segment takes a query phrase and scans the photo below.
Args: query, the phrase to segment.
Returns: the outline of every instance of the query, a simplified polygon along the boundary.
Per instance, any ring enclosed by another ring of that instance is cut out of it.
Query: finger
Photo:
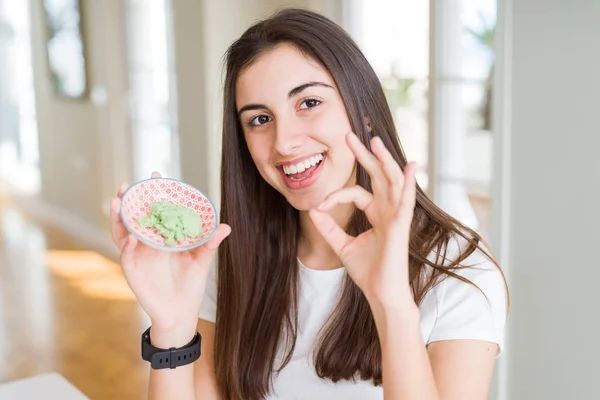
[[[129,188],[129,184],[126,182],[122,182],[119,186],[117,197],[118,196],[120,199],[128,188]]]
[[[388,181],[389,185],[389,189],[388,191],[389,197],[393,204],[398,204],[401,198],[402,191],[402,187],[404,183],[403,173],[398,163],[386,147],[381,138],[377,136],[372,141],[373,152],[377,157],[380,160],[384,174]]]
[[[326,211],[338,204],[343,203],[353,203],[358,208],[364,212],[373,201],[373,195],[359,185],[339,190],[331,194],[318,206],[318,210],[322,211]]]
[[[353,237],[347,234],[335,221],[332,216],[325,212],[320,211],[316,209],[311,209],[308,213],[316,228],[333,250],[340,257],[346,245],[352,241]]]
[[[135,266],[134,258],[135,252],[138,242],[137,238],[133,235],[129,234],[126,238],[124,246],[121,253],[120,262],[124,272],[126,276],[131,273]]]
[[[151,177],[152,179],[157,178],[162,178],[161,174],[158,172],[154,171],[153,173],[152,171]]]
[[[228,224],[220,223],[215,232],[211,238],[205,243],[192,251],[192,257],[194,261],[201,265],[208,266],[210,263],[214,254],[223,240],[231,233],[231,228]]]
[[[416,203],[416,163],[413,162],[406,165],[404,177],[405,181],[402,193],[402,197],[400,209],[400,219],[403,232],[410,233],[411,223],[414,215],[414,211]]]
[[[373,190],[375,196],[387,196],[387,183],[382,168],[381,164],[372,152],[367,149],[367,148],[354,133],[351,132],[346,135],[348,145],[356,157],[359,163],[365,168],[371,179],[371,183]]]
[[[110,202],[111,229],[112,233],[112,237],[114,242],[118,249],[122,251],[128,232],[121,219],[120,212],[120,208],[121,202],[119,198],[112,198]]]

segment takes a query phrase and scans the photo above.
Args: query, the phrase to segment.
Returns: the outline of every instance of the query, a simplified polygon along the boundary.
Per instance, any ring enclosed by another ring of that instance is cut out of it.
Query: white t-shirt
[[[449,277],[428,292],[420,306],[422,338],[425,344],[441,340],[462,339],[483,340],[499,344],[499,354],[503,348],[507,298],[504,281],[496,266],[477,250],[460,265],[472,265],[476,267],[455,271],[477,285],[487,295],[487,300],[478,289],[457,279]],[[279,374],[274,376],[274,392],[270,400],[308,399],[383,400],[382,386],[376,387],[369,381],[341,381],[336,383],[322,380],[317,376],[313,366],[311,353],[316,336],[337,303],[340,290],[346,270],[342,268],[331,270],[319,270],[309,269],[300,262],[298,314],[298,335],[295,349],[291,360]],[[212,267],[199,318],[212,322],[216,321],[216,274]],[[460,253],[460,249],[465,249],[466,240],[450,240],[446,257],[454,261]],[[282,354],[281,350],[275,364],[280,365]],[[428,258],[435,261],[435,253]]]

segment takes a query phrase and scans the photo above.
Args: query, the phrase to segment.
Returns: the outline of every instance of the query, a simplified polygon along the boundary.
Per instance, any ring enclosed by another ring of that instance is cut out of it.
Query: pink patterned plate
[[[147,245],[162,251],[176,252],[189,250],[205,243],[214,233],[218,224],[218,218],[216,210],[210,199],[197,189],[187,183],[177,180],[166,178],[153,178],[140,181],[131,186],[123,195],[121,205],[121,218],[126,228],[142,242]],[[184,242],[172,246],[166,245],[163,237],[153,228],[142,228],[137,222],[139,218],[148,216],[150,212],[150,204],[161,201],[165,201],[172,204],[181,205],[194,209],[200,216],[202,223],[202,233],[197,238],[186,238]]]

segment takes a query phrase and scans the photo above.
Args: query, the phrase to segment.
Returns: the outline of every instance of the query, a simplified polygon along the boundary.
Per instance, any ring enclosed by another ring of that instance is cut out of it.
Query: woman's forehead
[[[303,53],[293,46],[286,44],[282,44],[262,54],[248,67],[239,74],[236,84],[236,104],[250,101],[254,102],[261,101],[261,98],[274,97],[286,97],[291,89],[308,82],[322,82],[335,87],[334,81],[328,71],[320,64]]]

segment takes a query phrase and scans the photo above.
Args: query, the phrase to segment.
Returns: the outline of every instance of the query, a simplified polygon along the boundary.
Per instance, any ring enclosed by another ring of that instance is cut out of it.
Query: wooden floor
[[[0,361],[0,383],[54,371],[60,373],[92,400],[115,399],[145,399],[149,367],[140,357],[140,335],[148,323],[126,283],[117,264],[87,249],[75,239],[57,230],[42,226],[21,213],[5,198],[0,198]]]

